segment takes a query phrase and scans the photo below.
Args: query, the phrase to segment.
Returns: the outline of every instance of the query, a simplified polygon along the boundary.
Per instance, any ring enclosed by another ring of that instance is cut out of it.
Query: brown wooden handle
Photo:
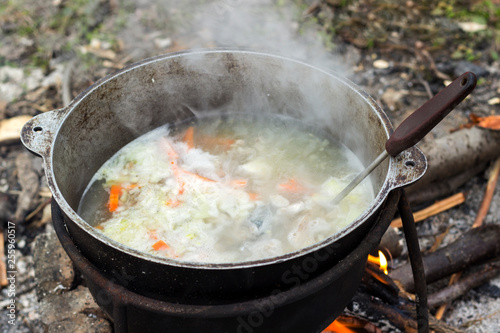
[[[388,153],[393,157],[416,144],[462,101],[470,94],[475,87],[477,82],[476,74],[470,72],[466,72],[460,76],[414,112],[399,125],[386,143],[385,147]]]

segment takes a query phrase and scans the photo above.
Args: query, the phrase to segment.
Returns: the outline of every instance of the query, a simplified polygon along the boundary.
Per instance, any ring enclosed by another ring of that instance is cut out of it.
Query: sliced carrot
[[[224,146],[227,149],[231,147],[236,141],[237,140],[225,138],[215,138],[215,143],[218,145]]]
[[[183,139],[183,141],[187,144],[189,149],[194,148],[194,130],[193,126],[190,126],[185,132]]]
[[[248,193],[248,194],[251,200],[257,200],[259,198],[258,194],[251,192]]]
[[[157,251],[161,250],[165,250],[170,248],[170,246],[162,240],[160,240],[158,241],[152,245],[153,249]]]
[[[101,230],[105,229],[104,228],[102,225],[98,225],[94,228]]]
[[[178,207],[182,202],[183,201],[175,200],[168,200],[166,203],[167,206],[174,207]]]
[[[290,192],[304,192],[305,190],[305,189],[301,184],[297,183],[295,179],[291,179],[287,181],[289,182],[279,184],[280,188]]]
[[[178,154],[177,153],[174,149],[169,141],[164,137],[163,136],[160,140],[160,145],[165,151],[169,157],[171,161],[176,162],[177,162],[178,158]]]
[[[160,141],[161,146],[167,153],[169,157],[173,174],[176,180],[178,187],[178,194],[183,194],[184,190],[184,186],[185,184],[181,177],[181,172],[182,170],[178,167],[177,163],[178,159],[178,155],[170,143],[166,138],[162,137]]]
[[[216,181],[194,173],[184,170],[181,170],[185,173],[189,175],[194,176],[202,180],[212,182],[216,182]]]
[[[121,194],[123,189],[121,185],[112,185],[110,189],[109,201],[108,205],[110,213],[111,212],[113,212],[118,208],[119,204],[119,198]]]
[[[236,140],[227,138],[215,137],[202,137],[204,138],[199,140],[202,142],[204,147],[208,148],[206,149],[212,148],[215,146],[219,146],[227,150],[236,142]]]
[[[156,230],[152,230],[148,231],[148,234],[151,239],[156,240],[158,239],[157,235]]]
[[[231,181],[231,185],[235,187],[243,187],[247,185],[247,181],[244,179],[236,179]]]

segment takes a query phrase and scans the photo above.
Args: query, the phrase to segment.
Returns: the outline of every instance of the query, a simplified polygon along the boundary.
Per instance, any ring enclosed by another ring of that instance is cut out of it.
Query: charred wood
[[[379,322],[387,320],[396,328],[403,332],[413,333],[417,333],[417,322],[408,314],[394,306],[385,303],[377,298],[362,292],[357,292],[353,298],[349,307],[354,307],[373,322]]]
[[[402,252],[403,248],[403,244],[401,236],[398,233],[397,228],[389,227],[383,236],[379,245],[378,249],[382,251],[386,256],[390,256],[392,258],[396,258],[400,256]]]
[[[472,265],[481,263],[500,256],[500,226],[496,225],[487,225],[472,229],[464,234],[454,242],[424,257],[423,260],[425,272],[426,282],[431,283],[459,271],[463,270]],[[411,291],[415,288],[411,268],[409,263],[408,263],[394,270],[390,274],[391,278],[399,281],[405,290]]]
[[[362,279],[362,283],[360,288],[364,290],[369,294],[377,297],[389,304],[395,305],[399,303],[399,289],[392,279],[386,275],[378,269],[374,269],[367,265]]]
[[[483,268],[476,272],[472,273],[453,284],[433,294],[429,295],[428,302],[429,307],[436,307],[449,302],[465,294],[472,289],[481,286],[500,274],[500,263],[495,264],[486,264]]]

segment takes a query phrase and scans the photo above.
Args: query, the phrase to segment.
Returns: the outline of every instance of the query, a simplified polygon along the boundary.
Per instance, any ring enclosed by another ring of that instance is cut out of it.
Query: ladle
[[[460,76],[415,111],[400,124],[385,144],[385,150],[363,171],[356,176],[333,200],[333,204],[337,204],[342,200],[367,176],[383,161],[389,156],[394,157],[417,143],[427,134],[462,101],[470,94],[475,87],[477,82],[476,74],[470,72],[466,72]]]

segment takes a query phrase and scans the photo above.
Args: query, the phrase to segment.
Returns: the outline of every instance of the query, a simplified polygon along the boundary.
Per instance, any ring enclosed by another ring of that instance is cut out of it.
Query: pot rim
[[[149,64],[179,57],[223,53],[242,54],[261,57],[267,57],[295,63],[323,73],[347,86],[359,95],[375,112],[388,139],[393,130],[392,124],[385,113],[375,100],[354,83],[333,71],[317,67],[299,60],[278,55],[253,51],[234,49],[205,49],[201,50],[190,50],[166,54],[142,60],[129,65],[118,71],[100,79],[79,94],[67,107],[36,116],[25,125],[22,132],[22,140],[24,145],[34,153],[42,156],[45,166],[45,171],[49,187],[54,197],[64,214],[94,239],[127,254],[155,263],[187,268],[212,270],[241,269],[259,266],[264,266],[286,261],[309,254],[329,246],[336,247],[334,243],[365,222],[385,201],[390,191],[418,180],[424,174],[426,167],[425,157],[416,146],[409,149],[405,153],[390,159],[386,176],[383,184],[370,205],[356,219],[336,233],[312,245],[282,255],[256,260],[225,263],[204,263],[178,260],[157,256],[131,248],[105,236],[80,217],[64,198],[55,179],[53,167],[54,145],[59,132],[69,115],[79,104],[85,98],[101,86],[123,74]],[[402,167],[408,166],[407,159],[420,160],[420,172],[415,173],[414,177],[399,179],[398,177]],[[32,137],[42,131],[45,136],[41,139]],[[33,142],[39,140],[42,147],[35,146]],[[37,127],[44,130],[37,132]]]

